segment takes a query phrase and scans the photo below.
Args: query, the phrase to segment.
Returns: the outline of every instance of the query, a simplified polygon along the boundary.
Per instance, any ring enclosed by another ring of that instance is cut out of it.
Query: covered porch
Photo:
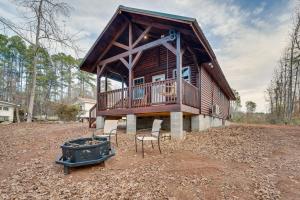
[[[178,101],[177,88],[176,79],[168,79],[166,80],[161,80],[153,82],[132,86],[130,91],[128,87],[109,91],[106,91],[98,93],[97,104],[97,111],[98,115],[111,116],[124,116],[129,113],[138,114],[145,114],[148,112],[165,112],[180,111],[189,112],[193,114],[199,114],[199,107],[200,101],[199,92],[199,88],[184,80],[182,80],[181,90],[182,92],[182,106]],[[131,96],[128,92],[132,92]]]
[[[142,117],[150,117],[161,118],[168,115],[172,134],[182,138],[183,136],[183,122],[185,116],[192,117],[200,114],[201,108],[201,65],[207,63],[214,64],[213,55],[207,45],[202,42],[202,33],[193,19],[172,19],[167,18],[163,19],[155,13],[147,15],[122,7],[115,15],[93,46],[80,69],[93,73],[97,73],[97,103],[93,111],[97,117],[97,127],[102,127],[106,118],[120,118],[126,116],[127,120],[127,133],[135,133],[137,126],[137,120]],[[119,87],[112,89],[108,87],[108,79],[120,82]],[[211,66],[208,70],[214,70]]]

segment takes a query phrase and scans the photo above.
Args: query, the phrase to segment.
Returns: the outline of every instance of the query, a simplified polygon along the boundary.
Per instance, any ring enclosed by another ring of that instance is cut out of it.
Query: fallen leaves
[[[35,123],[30,124],[8,125],[0,129],[0,171],[0,199],[152,199],[261,199],[279,199],[291,194],[289,190],[282,191],[279,182],[287,178],[292,187],[298,187],[300,170],[299,149],[300,138],[295,134],[298,130],[280,130],[263,127],[243,126],[236,126],[212,129],[203,132],[188,134],[184,141],[168,140],[162,141],[162,154],[158,153],[157,145],[153,150],[150,144],[146,144],[145,150],[146,156],[142,158],[140,150],[136,154],[132,135],[121,134],[118,138],[119,145],[116,156],[109,160],[104,166],[98,165],[78,169],[67,176],[63,175],[63,167],[55,164],[54,159],[61,151],[60,146],[65,141],[80,137],[91,136],[92,131],[88,129],[86,124],[41,124]]]

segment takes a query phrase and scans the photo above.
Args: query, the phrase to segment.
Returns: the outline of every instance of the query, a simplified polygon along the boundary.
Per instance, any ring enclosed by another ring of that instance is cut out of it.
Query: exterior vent
[[[220,113],[219,105],[216,104],[212,106],[212,114],[215,115],[219,115]]]

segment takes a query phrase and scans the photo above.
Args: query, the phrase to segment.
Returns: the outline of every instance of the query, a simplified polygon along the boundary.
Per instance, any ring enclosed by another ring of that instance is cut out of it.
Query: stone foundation
[[[191,121],[192,131],[200,131],[205,130],[212,127],[220,127],[226,125],[226,120],[215,117],[200,115],[195,115],[194,117],[193,115]]]
[[[103,129],[104,128],[104,124],[105,118],[102,116],[97,116],[96,119],[96,129]]]
[[[137,126],[137,119],[136,115],[132,114],[128,114],[130,115],[127,115],[126,120],[126,133],[128,134],[132,134],[132,135],[136,134]]]

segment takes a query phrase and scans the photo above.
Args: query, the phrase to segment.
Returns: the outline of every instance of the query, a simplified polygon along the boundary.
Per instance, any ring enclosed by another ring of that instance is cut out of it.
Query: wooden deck
[[[128,88],[113,90],[111,91],[98,93],[98,98],[97,115],[122,116],[129,114],[141,114],[158,113],[180,111],[195,114],[199,114],[199,106],[200,102],[199,93],[199,89],[191,84],[183,80],[182,83],[182,89],[183,93],[182,98],[182,103],[178,103],[177,98],[177,90],[176,79],[169,79],[162,81],[147,83],[132,87],[132,92],[131,105],[129,102],[129,92]]]

